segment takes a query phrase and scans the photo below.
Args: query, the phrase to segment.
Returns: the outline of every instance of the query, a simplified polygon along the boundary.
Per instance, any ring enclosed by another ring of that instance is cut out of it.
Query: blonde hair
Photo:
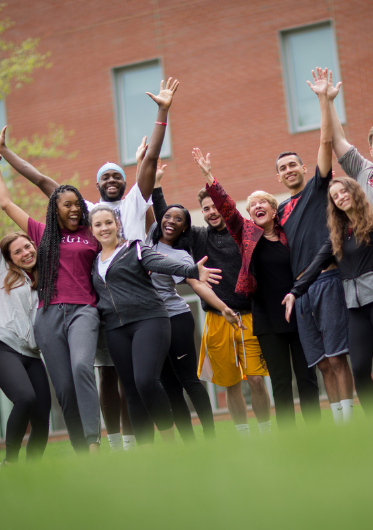
[[[255,191],[250,195],[249,195],[247,199],[246,209],[249,213],[251,203],[251,199],[256,198],[258,198],[266,200],[275,211],[276,209],[276,213],[278,209],[278,203],[275,197],[272,195],[264,191],[259,190]]]

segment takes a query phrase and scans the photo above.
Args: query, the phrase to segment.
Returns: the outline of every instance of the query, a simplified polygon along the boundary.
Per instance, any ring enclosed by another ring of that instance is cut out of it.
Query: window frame
[[[298,112],[293,73],[291,66],[291,62],[289,58],[289,47],[286,41],[286,36],[296,33],[324,27],[329,27],[331,31],[332,43],[332,53],[335,65],[333,69],[333,80],[341,80],[341,75],[340,70],[335,28],[332,19],[326,19],[320,21],[302,25],[282,29],[278,31],[282,74],[285,96],[288,127],[289,134],[298,134],[304,132],[316,130],[320,129],[320,124],[298,126]],[[340,103],[340,111],[338,115],[342,124],[346,124],[346,114],[342,86],[338,96]]]

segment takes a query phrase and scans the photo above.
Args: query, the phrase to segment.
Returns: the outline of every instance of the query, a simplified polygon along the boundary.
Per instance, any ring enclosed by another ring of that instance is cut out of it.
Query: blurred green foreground
[[[49,443],[42,463],[25,465],[23,448],[18,468],[0,468],[0,530],[40,529],[62,530],[73,529],[173,529],[177,530],[212,529],[326,529],[372,529],[373,522],[373,424],[365,419],[360,407],[355,407],[355,421],[353,426],[334,427],[330,411],[323,411],[321,426],[307,430],[298,414],[298,430],[279,434],[273,420],[273,432],[267,436],[259,436],[255,420],[250,420],[251,438],[244,441],[238,437],[231,422],[216,422],[217,441],[205,443],[200,426],[195,428],[199,444],[186,446],[180,441],[173,447],[163,445],[158,435],[155,446],[127,453],[110,454],[107,439],[103,438],[100,455],[76,458],[68,442]]]

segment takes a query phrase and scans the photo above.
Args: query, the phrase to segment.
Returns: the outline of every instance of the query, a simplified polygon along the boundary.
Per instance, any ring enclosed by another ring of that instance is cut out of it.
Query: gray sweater
[[[0,314],[0,340],[21,354],[36,358],[40,357],[40,353],[34,335],[33,324],[34,326],[38,304],[38,296],[36,290],[31,289],[31,281],[25,272],[25,281],[24,285],[12,289],[8,295],[4,288],[4,280],[9,270],[5,260],[0,251],[0,305],[1,309]]]
[[[104,282],[98,272],[98,262],[94,263],[92,276],[93,284],[98,296],[98,302],[97,306],[101,317],[105,322],[105,330],[108,331],[135,322],[147,319],[161,317],[168,317],[168,313],[162,299],[154,287],[148,271],[197,279],[199,278],[197,265],[186,265],[157,253],[140,241],[133,241],[127,243],[121,251],[115,256],[106,273],[106,281]]]

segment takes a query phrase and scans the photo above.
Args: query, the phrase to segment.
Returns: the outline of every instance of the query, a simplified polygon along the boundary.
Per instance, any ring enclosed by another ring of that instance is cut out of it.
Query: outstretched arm
[[[0,137],[0,153],[7,162],[20,174],[26,178],[32,183],[39,187],[44,194],[50,197],[54,190],[54,189],[58,187],[58,183],[41,173],[29,163],[22,159],[6,146],[6,133],[7,125],[2,130]]]
[[[314,82],[314,86],[309,80],[307,83],[313,92],[318,96],[321,113],[320,138],[320,145],[318,155],[318,164],[320,175],[323,178],[327,177],[332,167],[332,145],[333,129],[330,106],[327,93],[328,87],[328,68],[322,69],[318,67],[316,69],[316,74],[312,69],[312,75]]]
[[[338,82],[334,88],[333,84],[333,80],[332,73],[330,70],[329,74],[328,87],[328,92],[327,92],[331,114],[333,129],[333,135],[332,144],[333,150],[337,159],[341,158],[351,147],[351,143],[347,142],[343,128],[338,117],[334,103],[334,99],[338,96],[339,92],[342,82]]]
[[[145,156],[148,147],[147,140],[147,136],[145,136],[138,147],[136,153],[136,160],[137,164],[136,171],[136,182],[138,182],[138,179],[142,162]]]
[[[14,204],[9,191],[0,172],[0,207],[23,231],[27,233],[29,215],[24,212],[21,208]]]
[[[164,81],[161,82],[161,86],[160,93],[156,96],[150,93],[146,92],[158,105],[158,112],[155,126],[149,144],[148,148],[140,169],[138,180],[138,185],[145,200],[147,201],[151,195],[154,188],[157,164],[165,134],[168,112],[172,103],[173,97],[180,83],[176,80],[169,78],[164,88]]]
[[[197,295],[212,307],[217,310],[221,312],[223,317],[232,325],[234,329],[241,328],[246,329],[242,322],[235,312],[231,309],[219,298],[217,296],[212,289],[209,288],[206,284],[194,279],[186,279],[186,283],[190,285]]]

